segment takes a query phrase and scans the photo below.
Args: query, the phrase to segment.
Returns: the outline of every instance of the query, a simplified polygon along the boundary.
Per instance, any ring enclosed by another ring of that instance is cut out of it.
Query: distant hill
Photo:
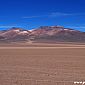
[[[65,28],[61,26],[42,26],[40,27],[35,29],[31,31],[30,30],[26,30],[21,28],[16,28],[14,27],[8,30],[4,30],[0,31],[0,42],[15,42],[22,41],[29,42],[27,41],[40,42],[85,42],[85,32],[83,32],[76,30],[68,28]]]

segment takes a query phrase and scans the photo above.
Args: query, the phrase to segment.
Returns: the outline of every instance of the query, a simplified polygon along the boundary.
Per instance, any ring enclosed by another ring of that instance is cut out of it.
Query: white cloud
[[[0,25],[0,28],[7,28],[16,27],[20,27],[22,26],[18,26],[14,25],[10,26],[6,25],[8,26],[4,25]]]
[[[54,13],[50,13],[46,15],[33,16],[26,16],[21,18],[29,18],[27,19],[31,18],[35,18],[48,17],[55,17],[68,16],[84,16],[85,14],[85,13],[68,13],[56,12],[52,12]]]
[[[42,15],[40,16],[31,16],[21,17],[24,18],[35,18],[44,17],[48,15]]]
[[[47,17],[54,17],[65,16],[69,16],[70,14],[70,16],[74,14],[65,13],[57,12],[52,12],[54,13],[50,13],[46,15],[33,16],[26,16],[21,18],[34,18]]]
[[[71,28],[85,28],[85,26],[71,26]]]
[[[50,16],[53,17],[65,16],[69,16],[70,14],[70,16],[74,14],[66,13],[54,12],[55,13],[51,13]]]

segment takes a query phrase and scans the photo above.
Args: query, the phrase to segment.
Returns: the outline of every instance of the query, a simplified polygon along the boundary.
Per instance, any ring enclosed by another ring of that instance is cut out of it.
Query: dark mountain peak
[[[16,30],[23,31],[25,29],[21,28],[13,27],[8,30]]]
[[[71,32],[80,32],[80,31],[69,28],[66,28],[62,26],[41,26],[35,30],[40,31],[58,31]]]
[[[64,27],[62,26],[41,26],[37,29],[44,29],[48,30],[57,29],[64,29]]]
[[[32,34],[40,35],[38,34],[42,35],[40,34],[53,34],[53,35],[61,32],[64,33],[68,32],[66,33],[73,32],[80,32],[80,31],[68,28],[64,28],[63,26],[40,26],[40,27],[32,31]]]

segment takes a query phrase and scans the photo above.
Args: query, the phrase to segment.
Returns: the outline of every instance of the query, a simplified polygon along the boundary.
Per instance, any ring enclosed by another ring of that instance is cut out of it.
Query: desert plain
[[[0,85],[85,85],[83,84],[74,84],[75,81],[84,82],[85,80],[85,44],[81,44],[73,43],[75,44],[70,43],[66,44],[62,43],[61,44],[57,43],[59,44],[25,44],[27,45],[21,44],[15,44],[17,45],[11,44],[1,44],[0,47]]]

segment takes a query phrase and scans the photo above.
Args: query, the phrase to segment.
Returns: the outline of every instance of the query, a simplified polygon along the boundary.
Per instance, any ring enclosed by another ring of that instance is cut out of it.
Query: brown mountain
[[[58,41],[71,42],[85,42],[85,32],[80,32],[80,31],[68,28],[65,28],[61,26],[42,26],[38,28],[37,29],[32,31],[32,35],[34,35],[34,39],[38,41],[45,41],[49,40],[50,42],[50,40],[53,41]]]
[[[19,41],[26,41],[30,40],[36,42],[43,42],[47,41],[50,42],[52,41],[57,42],[57,41],[61,42],[59,41],[64,42],[85,42],[85,32],[80,32],[80,31],[68,28],[65,28],[61,26],[42,26],[38,28],[31,31],[25,30],[26,29],[16,28],[12,28],[8,30],[6,30],[0,31],[0,41],[6,41],[10,42]]]
[[[0,39],[3,41],[23,41],[27,39],[29,39],[30,31],[19,28],[14,28],[14,27],[8,30],[2,31],[0,33]]]

